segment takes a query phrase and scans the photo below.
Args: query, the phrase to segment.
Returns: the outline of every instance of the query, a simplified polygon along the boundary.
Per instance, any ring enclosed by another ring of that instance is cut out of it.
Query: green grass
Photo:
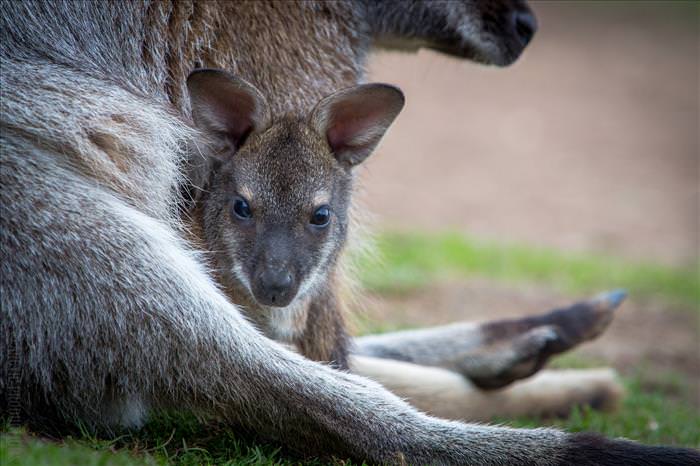
[[[4,466],[65,465],[99,466],[103,465],[128,466],[139,464],[159,464],[153,458],[141,455],[137,457],[124,451],[114,451],[109,448],[97,449],[84,440],[76,440],[68,439],[60,443],[44,441],[30,436],[20,429],[14,429],[3,433],[0,439],[0,463]]]
[[[386,233],[378,237],[377,246],[384,263],[378,268],[376,259],[365,257],[359,261],[361,279],[369,289],[386,293],[399,292],[451,277],[485,277],[493,280],[538,283],[557,286],[566,291],[577,293],[623,287],[636,296],[659,296],[697,309],[700,298],[700,274],[699,270],[679,270],[651,264],[631,264],[611,258],[569,254],[523,246],[486,243],[448,233],[435,235]],[[312,465],[329,464],[327,460],[301,459],[275,445],[239,435],[230,428],[214,422],[202,423],[190,415],[172,414],[157,415],[142,430],[111,438],[96,437],[83,431],[59,441],[46,440],[20,429],[0,428],[0,462],[3,466],[26,465],[129,465],[152,464],[196,465],[203,464],[230,465]],[[614,413],[603,413],[585,409],[574,411],[569,419],[549,420],[533,418],[495,419],[496,422],[525,427],[552,425],[571,431],[596,431],[612,437],[626,437],[650,444],[667,444],[700,447],[700,411],[688,403],[690,389],[682,374],[660,373],[656,370],[639,370],[625,380],[628,392],[621,409]],[[585,367],[604,365],[605,361],[592,361],[566,355],[552,362],[557,367]],[[369,323],[373,331],[391,327],[381,323]],[[350,461],[336,460],[331,463],[349,465]]]
[[[616,412],[598,412],[586,407],[574,410],[567,419],[544,420],[533,418],[503,419],[499,420],[515,427],[536,427],[546,425],[551,425],[573,432],[588,431],[597,432],[610,437],[623,437],[632,439],[648,444],[659,444],[685,446],[700,448],[700,411],[697,406],[692,406],[687,401],[697,395],[697,387],[693,387],[683,373],[641,366],[636,367],[631,376],[623,378],[626,391],[622,404]],[[553,368],[574,368],[581,369],[605,366],[606,361],[590,359],[569,353],[555,358],[549,365]]]
[[[650,444],[659,444],[685,446],[700,448],[700,415],[696,409],[681,402],[669,400],[669,395],[661,391],[650,391],[639,378],[626,379],[627,394],[621,409],[612,413],[596,412],[589,408],[575,409],[568,419],[560,419],[548,422],[531,418],[500,420],[516,427],[536,427],[546,425],[553,425],[574,432],[587,431],[598,432],[610,437],[624,437]],[[670,384],[672,387],[674,378],[672,376]]]
[[[660,297],[700,311],[700,265],[685,270],[646,263],[631,263],[608,257],[558,252],[553,250],[517,245],[507,245],[484,242],[453,233],[431,234],[409,233],[383,233],[375,239],[379,258],[367,256],[357,258],[363,286],[374,291],[388,293],[405,291],[451,277],[483,277],[500,281],[538,283],[560,288],[564,291],[574,293],[595,293],[602,290],[625,288],[635,297]]]
[[[21,429],[4,429],[0,443],[0,462],[3,466],[18,465],[134,465],[138,464],[157,465],[225,465],[232,466],[255,465],[285,465],[300,464],[300,459],[282,451],[280,447],[237,434],[230,428],[214,422],[203,423],[191,415],[172,413],[161,413],[150,420],[144,428],[136,432],[125,433],[114,438],[102,438],[83,432],[57,442],[39,438]],[[317,460],[308,459],[303,463],[311,466],[325,464]]]

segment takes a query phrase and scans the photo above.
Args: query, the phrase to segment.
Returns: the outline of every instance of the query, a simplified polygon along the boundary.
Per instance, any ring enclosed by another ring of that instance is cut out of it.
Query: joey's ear
[[[187,86],[190,98],[194,122],[201,129],[231,145],[234,150],[240,146],[251,132],[264,130],[269,122],[269,112],[267,102],[261,94],[253,85],[222,70],[200,69],[192,72],[187,79]]]
[[[325,136],[334,155],[341,164],[348,166],[357,165],[367,158],[379,142],[404,105],[404,94],[396,87],[385,84],[366,84],[339,91],[321,100],[312,111],[310,123],[320,134]]]

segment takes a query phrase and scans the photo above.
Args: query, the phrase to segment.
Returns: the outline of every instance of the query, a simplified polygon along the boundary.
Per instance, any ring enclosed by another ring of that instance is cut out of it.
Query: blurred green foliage
[[[454,277],[484,277],[502,281],[515,281],[545,284],[573,293],[596,293],[600,291],[623,288],[635,297],[660,297],[700,311],[700,264],[688,269],[678,269],[652,264],[626,262],[617,258],[561,252],[547,249],[520,245],[505,245],[481,241],[453,233],[432,234],[387,232],[376,236],[375,253],[356,257],[360,278],[366,288],[373,291],[388,293],[418,288],[443,279]]]

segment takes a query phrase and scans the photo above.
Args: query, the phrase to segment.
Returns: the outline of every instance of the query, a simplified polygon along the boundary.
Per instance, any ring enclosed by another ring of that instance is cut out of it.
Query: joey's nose
[[[517,36],[520,40],[523,47],[527,45],[532,39],[537,29],[537,23],[535,15],[528,10],[516,10],[511,13],[511,24]]]
[[[257,286],[253,286],[253,291],[257,300],[262,304],[270,306],[284,307],[290,303],[296,292],[294,284],[294,280],[290,272],[284,269],[270,268],[266,268],[259,276]]]

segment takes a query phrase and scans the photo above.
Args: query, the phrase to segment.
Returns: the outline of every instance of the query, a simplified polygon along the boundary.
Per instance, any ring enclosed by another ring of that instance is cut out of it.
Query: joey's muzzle
[[[286,267],[264,266],[255,276],[252,285],[252,291],[256,300],[262,305],[278,307],[285,307],[293,300],[298,291],[298,285],[291,271]]]

